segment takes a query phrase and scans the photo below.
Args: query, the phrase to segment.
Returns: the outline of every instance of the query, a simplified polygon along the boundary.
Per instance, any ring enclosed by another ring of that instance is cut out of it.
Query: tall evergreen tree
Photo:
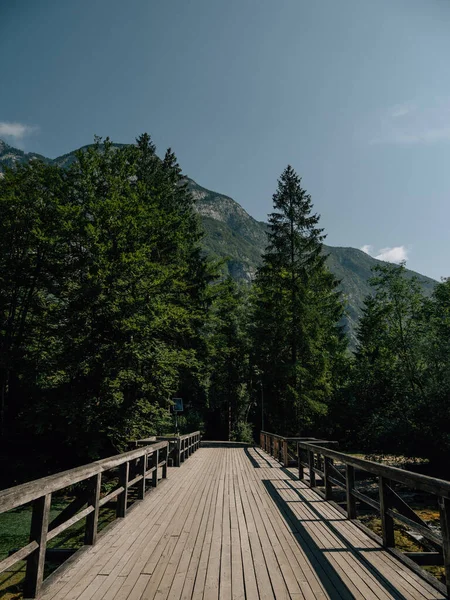
[[[311,197],[301,186],[301,179],[289,165],[279,178],[277,190],[273,197],[274,211],[269,218],[268,246],[263,257],[263,264],[257,274],[254,298],[254,360],[261,372],[267,410],[266,421],[273,429],[286,433],[304,432],[313,425],[317,416],[325,413],[328,400],[333,390],[333,374],[337,359],[345,350],[345,343],[338,323],[344,310],[336,288],[338,283],[326,268],[322,242],[325,236],[319,226],[319,216],[313,213]]]

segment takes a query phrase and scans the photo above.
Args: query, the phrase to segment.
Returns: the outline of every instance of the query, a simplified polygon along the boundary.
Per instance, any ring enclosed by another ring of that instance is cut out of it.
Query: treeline
[[[448,461],[450,457],[450,279],[437,283],[432,297],[425,297],[417,279],[410,280],[406,277],[404,264],[376,267],[372,284],[375,295],[366,299],[363,316],[359,325],[357,352],[348,365],[347,384],[334,395],[330,408],[328,428],[332,433],[350,447],[376,452],[389,452],[429,458],[448,472]]]
[[[2,457],[20,455],[25,462],[33,461],[34,469],[47,462],[73,464],[125,448],[127,440],[171,428],[170,400],[175,394],[192,398],[187,417],[194,419],[204,412],[205,400],[203,393],[205,343],[202,332],[208,308],[208,285],[212,277],[200,246],[201,230],[174,154],[169,149],[161,161],[148,135],[142,135],[135,145],[116,149],[108,140],[78,154],[76,162],[67,170],[37,162],[6,171],[0,183],[0,372]],[[22,448],[33,450],[32,455],[21,452]]]
[[[295,171],[289,166],[279,180],[269,221],[268,246],[253,286],[240,285],[221,275],[221,266],[203,255],[201,223],[174,154],[169,149],[161,160],[146,133],[132,146],[116,147],[107,139],[80,153],[67,170],[37,162],[7,170],[0,182],[0,423],[2,468],[12,480],[69,466],[126,448],[128,439],[173,432],[172,397],[183,397],[186,409],[179,422],[184,430],[202,429],[207,438],[251,441],[261,428],[289,435],[321,435],[336,438],[354,449],[403,452],[432,457],[450,450],[450,283],[439,283],[432,298],[423,298],[417,282],[405,280],[403,266],[382,267],[374,281],[374,297],[368,298],[359,331],[357,354],[351,356],[341,324],[345,306],[336,281],[326,267],[322,244],[324,235],[309,197]]]

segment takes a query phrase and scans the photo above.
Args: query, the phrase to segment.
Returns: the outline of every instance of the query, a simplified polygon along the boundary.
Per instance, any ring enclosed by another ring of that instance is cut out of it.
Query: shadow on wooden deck
[[[251,453],[247,447],[244,452],[255,469],[273,469],[283,472],[285,479],[261,479],[262,483],[317,574],[330,597],[355,598],[354,593],[339,574],[327,555],[340,554],[351,555],[354,573],[349,575],[364,580],[364,572],[357,573],[358,568],[368,569],[377,583],[377,589],[370,590],[370,582],[366,582],[368,596],[375,599],[388,597],[400,600],[410,600],[411,594],[402,590],[402,582],[399,575],[399,584],[385,576],[366,555],[383,557],[379,564],[387,569],[388,574],[393,575],[386,562],[386,550],[380,546],[370,547],[363,544],[355,544],[336,527],[335,523],[349,523],[349,521],[311,489],[299,487],[301,483],[289,469],[283,467],[258,448],[252,448]],[[326,540],[333,539],[336,543],[334,548],[325,542],[324,547],[320,546],[306,528],[304,523],[314,523],[319,523]],[[304,515],[300,517],[292,508],[293,503],[301,505]],[[283,492],[287,492],[292,496],[288,499],[283,498]],[[354,538],[362,542],[361,533]],[[322,510],[327,504],[329,508]],[[436,597],[440,593],[436,589]],[[349,572],[352,567],[348,564]],[[433,597],[425,595],[419,597]],[[297,481],[297,486],[292,483]],[[291,498],[294,494],[296,499]]]

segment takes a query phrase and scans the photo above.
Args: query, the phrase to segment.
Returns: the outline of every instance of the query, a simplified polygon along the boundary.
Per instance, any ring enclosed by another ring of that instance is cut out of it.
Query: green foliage
[[[231,434],[230,439],[232,441],[242,442],[250,444],[254,443],[253,428],[251,424],[247,422],[243,421],[238,421],[235,426]]]
[[[64,456],[52,458],[51,468],[68,466],[125,448],[129,439],[174,431],[171,397],[182,396],[186,412],[178,418],[181,431],[205,430],[208,438],[253,441],[253,428],[259,429],[263,396],[265,427],[283,434],[312,434],[333,437],[369,451],[406,453],[436,458],[450,451],[450,281],[417,280],[404,266],[382,265],[362,252],[347,248],[327,248],[312,203],[294,170],[288,166],[279,180],[269,227],[252,219],[232,199],[206,190],[184,177],[171,149],[160,160],[148,135],[143,134],[134,146],[112,144],[107,138],[54,161],[16,151],[0,141],[0,164],[5,169],[0,181],[0,441],[17,459],[15,466],[26,468],[31,451],[44,474],[56,443],[64,447]],[[344,303],[339,290],[347,296],[347,330],[356,353],[350,360],[342,330]],[[255,286],[248,285],[258,267]],[[199,211],[208,236],[203,237]],[[214,264],[205,258],[205,253],[216,258]],[[377,264],[371,283],[368,273]],[[269,244],[261,258],[267,234]]]
[[[249,379],[249,344],[247,332],[248,308],[248,291],[244,286],[240,286],[229,276],[224,280],[212,286],[210,291],[212,302],[210,317],[206,333],[209,349],[209,407],[207,428],[209,436],[215,439],[232,439],[239,422],[246,424],[250,406]]]
[[[275,211],[270,217],[269,245],[263,257],[263,265],[258,271],[253,301],[254,319],[253,337],[254,359],[260,373],[266,401],[267,427],[284,434],[302,433],[313,427],[317,420],[327,412],[327,405],[335,387],[335,368],[345,349],[345,342],[338,325],[343,309],[336,287],[338,283],[326,268],[322,245],[323,233],[318,227],[319,216],[312,214],[311,198],[301,186],[301,180],[289,165],[280,178],[277,191],[273,198]]]
[[[425,296],[418,281],[408,277],[404,264],[377,267],[372,283],[375,295],[367,298],[358,333],[358,347],[348,384],[335,399],[332,411],[335,422],[339,424],[337,432],[349,445],[362,447],[368,451],[407,453],[413,456],[437,457],[450,452],[449,426],[450,362],[449,325],[450,287],[448,281],[438,284],[430,299]]]
[[[216,192],[203,188],[191,179],[183,178],[195,199],[195,209],[201,216],[205,235],[202,241],[202,246],[208,257],[221,260],[221,271],[239,281],[250,283],[257,269],[262,263],[262,255],[266,246],[267,224],[256,220],[246,213],[240,205],[230,198]],[[366,295],[372,294],[372,289],[369,283],[372,268],[381,262],[358,249],[345,247],[331,247],[323,245],[323,251],[327,256],[327,266],[340,283],[338,289],[342,292],[346,310],[341,322],[349,338],[350,347],[353,351],[356,347],[356,330]],[[35,154],[27,153],[11,147],[0,140],[0,168],[26,163],[37,158],[49,164],[65,168],[77,161],[76,152],[72,152],[52,160]],[[420,276],[421,287],[427,296],[431,296],[436,282],[428,277]],[[408,278],[417,275],[411,271],[405,271]],[[91,146],[84,146],[81,151],[86,153]],[[122,144],[113,144],[117,148],[121,149],[126,146]]]
[[[202,233],[192,200],[173,153],[169,150],[161,161],[148,135],[142,135],[135,146],[115,148],[109,140],[80,152],[67,171],[38,162],[6,172],[0,183],[0,314],[1,385],[3,437],[25,434],[61,442],[72,449],[75,460],[125,448],[129,439],[167,430],[171,426],[170,399],[186,386],[198,392],[187,398],[187,408],[201,410],[205,400],[201,392],[203,372],[204,346],[200,333],[208,312],[207,287],[212,275],[200,247]]]

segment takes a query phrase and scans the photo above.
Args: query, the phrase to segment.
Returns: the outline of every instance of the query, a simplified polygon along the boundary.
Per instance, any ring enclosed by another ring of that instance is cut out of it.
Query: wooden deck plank
[[[361,548],[360,554],[364,559],[366,563],[372,562],[377,564],[377,569],[381,572],[389,573],[391,577],[395,580],[396,586],[405,598],[416,598],[418,589],[427,597],[435,598],[442,597],[439,592],[430,586],[427,582],[420,578],[412,579],[409,576],[410,571],[407,566],[403,564],[387,552],[380,548],[374,540],[369,537],[359,528],[354,524],[343,517],[341,513],[330,503],[322,502],[315,506],[324,518],[326,518],[333,528],[345,538],[347,542],[355,548]],[[403,573],[407,575],[407,581],[402,582],[401,577]],[[370,551],[377,548],[377,552]],[[366,553],[363,548],[367,548]]]
[[[230,507],[230,532],[231,554],[231,591],[233,600],[245,600],[245,590],[242,547],[240,536],[238,516],[236,501],[236,486],[238,485],[235,473],[237,466],[237,453],[231,453],[232,469],[230,477],[229,497]]]
[[[262,547],[263,547],[267,565],[271,574],[271,578],[274,591],[278,598],[281,592],[285,598],[294,595],[304,598],[302,591],[294,574],[290,562],[290,557],[287,558],[284,550],[278,540],[271,527],[267,515],[256,494],[256,486],[252,485],[248,487],[248,495],[253,516],[258,525],[258,529]],[[243,471],[248,464],[243,463]],[[248,476],[252,476],[249,472]]]
[[[205,537],[195,578],[195,582],[192,594],[192,598],[197,599],[202,599],[204,595],[208,573],[208,569],[211,569],[210,562],[211,551],[213,548],[213,559],[214,557],[214,551],[217,558],[217,545],[221,541],[216,539],[213,546],[214,531],[217,534],[218,521],[220,516],[220,512],[222,503],[221,490],[223,494],[223,481],[225,465],[223,460],[225,456],[224,449],[220,448],[218,450],[221,457],[221,461],[215,481],[216,485],[216,494],[213,509],[210,513]],[[214,591],[212,586],[214,574],[210,574],[209,589],[209,593],[213,595]]]
[[[239,533],[241,558],[242,560],[242,567],[244,582],[244,590],[246,598],[259,598],[255,568],[253,558],[251,551],[249,535],[242,504],[240,492],[240,483],[237,475],[238,465],[237,457],[235,454],[234,491],[234,498],[236,509],[236,514]]]
[[[192,570],[195,569],[199,559],[199,549],[201,546],[206,528],[206,524],[211,504],[211,499],[214,492],[214,472],[217,468],[218,462],[218,455],[211,461],[212,473],[209,474],[208,491],[203,493],[203,497],[192,528],[181,557],[174,574],[172,583],[169,591],[168,598],[174,600],[181,598],[183,594],[183,590],[190,571],[191,561],[192,563]]]
[[[211,484],[215,461],[211,461],[208,465],[200,484],[192,495],[190,501],[185,503],[186,509],[179,514],[174,521],[176,524],[172,531],[171,536],[176,538],[176,542],[171,554],[167,554],[168,560],[164,561],[162,560],[158,565],[160,576],[152,577],[149,582],[142,598],[149,599],[155,598],[162,600],[166,598],[171,588],[174,577],[176,572],[187,542],[190,536],[195,537],[195,527],[196,517],[198,513],[202,514],[202,500]]]
[[[277,508],[272,503],[268,502],[268,497],[264,490],[259,486],[255,486],[254,491],[254,501],[264,508],[268,533],[274,548],[279,548],[283,555],[283,559],[289,560],[289,570],[296,579],[301,590],[301,593],[297,593],[298,597],[304,597],[308,600],[329,598],[325,593],[322,587],[315,585],[318,581],[315,576],[315,572],[310,569],[304,555],[301,555],[300,548],[293,537],[289,538],[289,531],[286,524]],[[294,553],[297,560],[291,562],[288,557],[292,557]],[[290,589],[290,595],[292,596],[296,593],[294,589]],[[305,575],[305,570],[309,575]],[[299,554],[301,557],[299,561]]]
[[[392,600],[444,599],[444,595],[379,546],[353,523],[344,518],[340,512],[260,449],[232,447],[200,448],[179,468],[169,468],[168,478],[133,509],[125,519],[121,519],[100,536],[97,544],[78,556],[69,566],[53,576],[45,587],[42,600],[241,600],[273,599],[318,600]]]
[[[56,571],[54,575],[54,580],[44,592],[42,600],[58,600],[77,596],[72,593],[72,588],[79,588],[84,576],[91,572],[92,578],[98,575],[102,569],[115,554],[119,559],[123,554],[123,544],[134,536],[137,529],[144,533],[142,529],[142,523],[152,525],[159,516],[176,497],[180,495],[180,489],[189,478],[190,469],[186,469],[179,477],[170,477],[161,487],[151,491],[147,496],[145,500],[140,503],[126,519],[117,520],[110,529],[105,531],[99,538],[97,544],[89,548],[59,577]],[[158,490],[166,489],[164,494],[158,494]],[[94,597],[102,598],[97,593]],[[171,474],[175,475],[172,470]]]

